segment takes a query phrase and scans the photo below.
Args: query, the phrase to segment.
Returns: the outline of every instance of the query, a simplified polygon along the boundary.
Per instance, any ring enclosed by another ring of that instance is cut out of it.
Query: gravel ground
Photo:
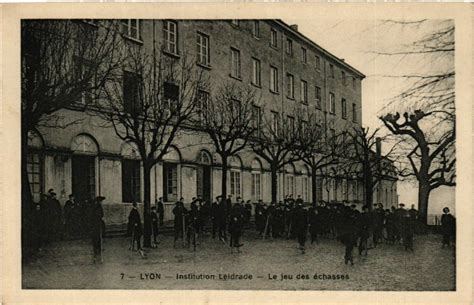
[[[141,258],[137,252],[128,251],[129,238],[106,239],[104,243],[104,264],[93,264],[90,243],[86,240],[57,242],[44,249],[32,259],[24,263],[22,269],[22,281],[24,289],[206,289],[285,290],[374,290],[397,291],[415,290],[420,291],[447,290],[455,290],[455,266],[453,249],[440,249],[440,235],[415,236],[415,253],[404,251],[402,246],[381,244],[375,249],[370,250],[368,257],[360,256],[354,250],[355,266],[345,265],[343,260],[344,246],[335,240],[323,239],[320,244],[308,245],[306,254],[302,254],[298,251],[296,241],[283,239],[267,240],[263,241],[252,232],[246,232],[242,239],[242,252],[231,254],[229,248],[220,242],[209,237],[203,237],[196,252],[181,246],[173,250],[172,236],[163,236],[158,249],[146,249],[146,259]],[[191,273],[196,275],[205,274],[209,279],[177,279],[177,274],[185,276]],[[253,278],[224,280],[219,278],[232,273]],[[282,274],[286,274],[287,278],[282,280]]]

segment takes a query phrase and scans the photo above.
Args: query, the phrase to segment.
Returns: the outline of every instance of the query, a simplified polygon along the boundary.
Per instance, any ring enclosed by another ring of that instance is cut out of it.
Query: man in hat
[[[93,247],[93,251],[94,257],[93,256],[94,263],[98,262],[102,262],[102,247],[103,225],[104,227],[103,218],[104,214],[102,209],[101,202],[106,198],[102,196],[99,196],[95,198],[94,204],[91,206],[90,213],[90,231],[91,239]]]
[[[137,204],[138,203],[134,202],[132,204],[132,208],[129,214],[128,219],[128,227],[132,237],[131,242],[131,250],[135,249],[134,248],[134,245],[136,242],[137,246],[137,250],[143,257],[143,253],[141,245],[141,237],[143,233],[143,231],[140,214],[138,210]]]
[[[451,240],[455,235],[455,218],[454,216],[450,214],[450,211],[448,207],[444,207],[446,208],[443,208],[443,214],[441,218],[441,229],[443,237],[442,242],[442,248],[446,247],[445,246],[449,248]]]
[[[233,248],[237,248],[237,252],[240,252],[240,248],[243,244],[240,244],[240,238],[242,233],[243,221],[244,216],[242,212],[243,212],[243,206],[237,201],[232,208],[229,213],[229,223],[230,243],[231,253],[233,252]]]
[[[70,235],[75,235],[78,224],[76,218],[78,207],[75,201],[73,194],[69,194],[69,200],[66,201],[64,207],[64,218],[66,230]]]
[[[405,209],[405,205],[404,203],[400,203],[398,208],[395,210],[395,214],[396,224],[398,236],[398,241],[400,241],[400,238],[403,239],[405,232],[405,218],[408,214],[407,210]]]
[[[373,235],[373,244],[375,248],[382,239],[383,237],[383,226],[384,222],[385,214],[383,207],[384,206],[380,203],[375,205],[375,208],[373,212],[373,226],[374,230]]]
[[[363,211],[358,217],[358,225],[359,239],[360,237],[359,244],[359,255],[361,255],[364,251],[366,257],[368,253],[368,247],[367,242],[370,235],[370,229],[372,222],[372,220],[371,213],[369,213],[368,206],[364,204]]]
[[[61,234],[62,230],[61,229],[62,223],[61,218],[62,211],[61,206],[56,196],[53,188],[48,191],[49,197],[47,201],[47,214],[49,218],[49,235],[53,240],[58,238]]]
[[[151,224],[152,228],[153,244],[153,248],[156,248],[159,243],[159,241],[157,240],[159,229],[159,221],[158,216],[156,210],[156,206],[152,206],[151,209]]]
[[[164,212],[163,198],[161,197],[159,197],[158,201],[156,203],[156,211],[158,215],[159,219],[159,226],[163,226]]]
[[[180,200],[176,202],[175,206],[172,211],[174,215],[174,247],[176,247],[176,243],[178,239],[183,238],[183,236],[185,228],[185,218],[187,213],[187,209],[184,206],[184,204],[182,200],[183,198],[180,199]]]
[[[296,206],[294,210],[293,217],[293,226],[295,234],[297,237],[299,248],[300,249],[302,254],[306,253],[305,252],[305,244],[307,235],[308,225],[308,214],[305,208],[303,208],[303,202],[301,201],[297,201]]]

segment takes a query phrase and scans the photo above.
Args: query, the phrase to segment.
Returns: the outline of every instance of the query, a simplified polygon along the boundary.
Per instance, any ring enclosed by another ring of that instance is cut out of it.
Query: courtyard
[[[177,247],[173,249],[173,237],[169,235],[161,236],[161,241],[157,249],[146,249],[146,258],[141,258],[139,254],[128,250],[130,240],[126,237],[109,238],[104,240],[103,264],[93,264],[92,249],[89,240],[75,240],[54,242],[23,264],[22,271],[22,284],[24,289],[203,289],[279,290],[334,290],[423,291],[455,291],[455,262],[453,249],[441,249],[440,236],[431,234],[415,236],[415,248],[413,253],[404,251],[402,245],[380,244],[377,248],[370,250],[368,256],[359,256],[355,248],[354,253],[354,266],[343,264],[344,247],[339,241],[322,238],[319,244],[308,244],[306,253],[302,254],[298,249],[296,241],[284,239],[263,240],[252,231],[246,231],[242,239],[243,246],[240,253],[231,253],[228,246],[206,235],[201,238],[196,252],[179,242]]]

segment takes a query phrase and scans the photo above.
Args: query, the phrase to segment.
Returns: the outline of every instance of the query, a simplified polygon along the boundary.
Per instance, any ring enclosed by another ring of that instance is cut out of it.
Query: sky
[[[426,22],[421,25],[402,26],[398,24],[390,24],[384,23],[380,20],[338,20],[300,19],[294,20],[286,19],[285,22],[289,24],[297,24],[300,32],[337,57],[342,58],[349,64],[366,75],[362,83],[362,103],[363,125],[372,129],[381,127],[381,133],[388,132],[377,117],[393,108],[387,106],[392,99],[407,85],[405,81],[399,78],[386,76],[392,76],[425,71],[441,70],[453,62],[443,62],[417,56],[379,56],[375,52],[394,51],[399,50],[414,41],[422,37],[434,29],[435,23],[431,21]],[[443,206],[449,206],[454,211],[454,188],[441,188],[431,193],[429,214],[439,214]],[[409,205],[417,203],[417,183],[398,182],[399,201]]]

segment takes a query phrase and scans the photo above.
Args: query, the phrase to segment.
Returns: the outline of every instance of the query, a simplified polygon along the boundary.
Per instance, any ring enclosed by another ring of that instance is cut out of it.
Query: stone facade
[[[207,37],[207,60],[196,66],[205,71],[213,82],[234,82],[243,86],[252,86],[261,96],[266,111],[287,111],[295,106],[311,108],[318,112],[336,129],[349,128],[362,122],[361,102],[361,81],[365,76],[342,60],[335,57],[290,26],[279,20],[199,21],[188,21],[140,20],[137,37],[123,39],[151,52],[154,40],[159,44],[164,56],[185,56],[198,57],[197,36]],[[37,200],[39,193],[54,188],[62,205],[80,182],[89,191],[89,195],[101,195],[106,197],[103,204],[106,224],[120,224],[126,222],[132,202],[124,202],[122,169],[125,160],[137,160],[132,150],[116,136],[113,129],[104,127],[99,118],[74,109],[64,109],[60,114],[67,123],[79,119],[81,124],[72,124],[63,129],[40,128],[37,133],[31,135],[30,144],[31,151],[29,161],[30,181],[35,184],[34,195]],[[181,134],[175,141],[172,152],[168,153],[163,163],[157,165],[152,172],[151,195],[153,202],[160,197],[165,197],[165,219],[173,219],[171,210],[175,200],[184,197],[186,204],[200,192],[208,201],[219,195],[222,171],[219,158],[205,133],[196,132]],[[228,192],[235,198],[239,196],[246,200],[270,202],[271,193],[269,165],[247,149],[231,160],[228,181]],[[279,199],[283,199],[285,195],[301,196],[306,202],[311,200],[311,178],[307,166],[302,162],[296,162],[279,175]],[[361,204],[364,195],[361,182],[343,179],[339,180],[322,177],[318,183],[320,199],[329,202],[353,202]],[[396,180],[385,180],[380,183],[374,196],[374,202],[382,202],[386,208],[397,203]],[[232,52],[239,54],[240,75],[232,75]],[[139,171],[133,186],[141,188],[139,202],[143,202],[143,173]],[[278,69],[277,90],[271,90],[271,67]],[[254,67],[253,60],[259,60],[260,80],[255,83],[253,75]],[[294,84],[293,94],[289,93],[287,73],[292,75]],[[307,84],[306,102],[302,96],[302,80]],[[330,108],[330,93],[334,94],[334,112]],[[346,101],[346,118],[342,114],[342,98]],[[169,37],[177,37],[170,48],[177,48],[170,51]],[[318,103],[316,87],[320,88],[320,100]],[[171,28],[175,36],[168,34]]]

